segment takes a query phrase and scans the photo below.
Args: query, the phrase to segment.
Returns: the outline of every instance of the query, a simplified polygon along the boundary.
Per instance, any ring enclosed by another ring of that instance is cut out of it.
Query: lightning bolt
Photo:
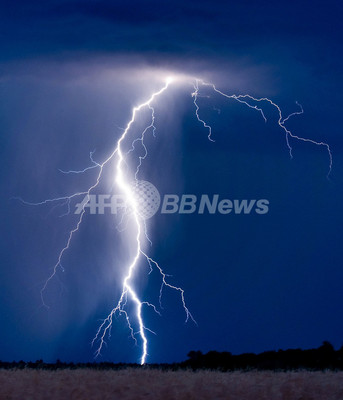
[[[180,288],[171,285],[166,282],[166,276],[158,264],[144,253],[142,249],[142,235],[145,231],[142,221],[139,215],[137,201],[132,192],[131,186],[127,181],[127,179],[123,171],[122,166],[125,161],[122,149],[122,144],[136,118],[136,114],[146,106],[151,110],[152,122],[143,132],[140,140],[145,150],[145,155],[139,158],[139,163],[135,175],[136,180],[143,159],[147,156],[147,150],[144,144],[144,135],[150,127],[155,131],[154,122],[154,110],[151,105],[155,98],[164,92],[168,87],[171,82],[170,77],[163,88],[159,91],[154,93],[149,100],[141,104],[133,109],[132,117],[117,143],[116,152],[118,156],[118,161],[116,165],[116,182],[119,187],[124,193],[127,200],[128,207],[133,210],[132,214],[134,223],[136,230],[136,252],[131,262],[127,268],[128,272],[124,279],[122,293],[116,306],[100,326],[93,341],[93,345],[99,338],[99,346],[96,355],[99,355],[104,344],[106,335],[112,325],[113,316],[117,313],[125,315],[132,337],[134,337],[133,329],[128,314],[123,308],[125,306],[128,296],[136,306],[136,317],[139,327],[139,334],[142,341],[142,349],[141,364],[145,363],[147,355],[147,346],[148,342],[145,333],[146,328],[143,321],[142,314],[142,308],[144,304],[151,306],[157,311],[155,307],[149,303],[141,301],[130,282],[141,256],[145,257],[151,267],[151,262],[158,268],[163,278],[162,287],[165,285],[173,289],[180,291],[183,306],[186,312],[186,322],[189,317],[194,320],[185,303],[184,298],[184,291]]]
[[[137,345],[137,335],[140,339],[142,349],[140,360],[140,364],[145,364],[148,354],[148,342],[146,331],[155,333],[145,325],[142,315],[143,306],[151,307],[159,316],[160,313],[154,304],[141,300],[131,281],[141,261],[145,260],[150,268],[150,272],[157,270],[161,277],[161,285],[159,295],[160,308],[162,309],[162,295],[165,287],[179,292],[181,300],[186,316],[186,321],[191,320],[197,324],[186,304],[185,293],[183,289],[168,282],[168,276],[157,262],[150,257],[144,250],[145,241],[151,242],[148,236],[145,220],[139,215],[138,202],[133,192],[130,180],[123,167],[128,166],[127,159],[128,155],[134,151],[138,142],[142,146],[144,154],[139,159],[134,176],[134,181],[138,183],[138,175],[143,162],[149,153],[145,143],[145,135],[151,131],[153,136],[156,137],[155,116],[155,111],[153,104],[169,87],[175,79],[180,80],[184,78],[167,78],[163,87],[152,94],[148,100],[133,108],[131,118],[117,141],[116,146],[107,158],[101,164],[93,159],[94,151],[90,152],[91,166],[78,171],[73,170],[69,171],[59,170],[65,174],[73,174],[85,173],[92,169],[97,169],[98,173],[94,183],[87,190],[66,196],[46,200],[36,203],[30,202],[17,198],[25,204],[34,206],[54,204],[67,207],[67,211],[64,215],[70,213],[70,201],[80,196],[84,196],[79,216],[74,226],[69,233],[65,245],[57,256],[57,261],[41,290],[42,305],[48,307],[44,301],[44,293],[50,281],[55,277],[60,267],[63,271],[62,261],[64,254],[70,247],[73,237],[79,230],[86,212],[86,206],[90,200],[91,192],[99,185],[105,166],[117,156],[114,171],[115,183],[124,194],[126,199],[126,208],[125,215],[130,221],[135,233],[133,238],[134,254],[125,269],[126,273],[122,283],[122,289],[120,297],[115,306],[100,325],[92,341],[92,346],[97,345],[95,356],[100,355],[107,338],[111,336],[113,317],[118,315],[124,316],[132,338]],[[192,78],[190,83],[194,90],[191,94],[195,108],[195,116],[198,121],[208,132],[208,140],[214,143],[212,128],[200,115],[201,111],[199,104],[200,91],[202,87],[209,87],[217,94],[226,98],[234,100],[260,113],[265,122],[268,122],[263,109],[264,104],[268,104],[274,107],[278,114],[278,125],[284,132],[289,153],[291,158],[293,157],[290,138],[320,146],[325,147],[329,156],[329,164],[328,177],[332,169],[332,153],[328,144],[293,134],[284,124],[291,118],[304,112],[302,107],[298,102],[299,111],[294,112],[284,118],[280,107],[274,102],[268,98],[256,98],[248,94],[243,95],[227,94],[221,91],[213,84],[197,78]],[[151,117],[150,122],[142,132],[140,136],[134,139],[128,152],[124,152],[123,145],[130,132],[139,112],[144,109],[149,109]],[[135,308],[134,318],[139,331],[135,333],[132,317],[125,308],[129,301]]]

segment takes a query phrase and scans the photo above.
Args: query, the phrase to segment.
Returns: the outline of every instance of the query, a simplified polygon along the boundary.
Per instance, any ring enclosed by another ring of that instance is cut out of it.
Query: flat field
[[[307,371],[287,372],[266,372],[254,371],[248,372],[186,371],[165,371],[149,369],[130,369],[101,371],[90,369],[80,369],[72,370],[68,369],[53,371],[26,369],[22,370],[0,370],[0,400],[39,400],[43,399],[52,400],[67,400],[72,399],[93,400],[126,400],[130,399],[183,400],[217,400],[221,399],[236,400],[343,400],[343,372],[311,372]]]

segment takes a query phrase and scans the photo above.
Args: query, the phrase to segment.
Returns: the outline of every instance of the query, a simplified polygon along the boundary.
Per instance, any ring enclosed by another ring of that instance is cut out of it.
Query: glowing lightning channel
[[[140,256],[144,256],[151,267],[152,262],[157,267],[162,277],[162,284],[160,294],[160,301],[163,285],[180,292],[182,303],[186,313],[186,323],[190,317],[194,321],[192,316],[185,304],[184,293],[183,289],[169,284],[166,280],[166,276],[158,263],[153,260],[144,253],[142,249],[141,236],[142,232],[146,232],[145,226],[139,215],[137,202],[133,194],[130,183],[127,180],[122,169],[122,165],[125,161],[121,146],[136,118],[136,114],[144,107],[149,107],[152,114],[152,122],[143,132],[140,140],[145,151],[145,155],[139,158],[139,163],[135,175],[136,180],[142,161],[147,156],[147,150],[144,144],[144,135],[149,128],[153,128],[153,133],[155,132],[154,119],[154,110],[151,105],[155,98],[164,92],[168,87],[172,80],[168,78],[165,86],[159,91],[153,94],[148,101],[139,105],[133,109],[132,117],[122,135],[118,140],[116,150],[118,157],[118,161],[116,167],[116,182],[119,187],[125,194],[127,201],[127,208],[131,209],[136,231],[136,253],[128,267],[128,272],[124,280],[122,293],[116,306],[110,313],[100,326],[92,343],[99,339],[99,345],[95,355],[99,355],[104,344],[106,335],[111,328],[112,324],[113,316],[117,313],[125,315],[127,323],[131,332],[133,338],[134,334],[130,319],[123,307],[126,303],[128,295],[136,306],[136,316],[139,327],[139,334],[143,344],[142,348],[141,365],[145,363],[147,355],[147,346],[148,342],[145,334],[145,330],[150,330],[144,326],[142,315],[142,306],[145,304],[151,307],[157,312],[155,306],[149,303],[141,301],[133,288],[129,283],[137,266]]]
[[[121,145],[135,120],[137,112],[147,106],[149,107],[153,100],[167,89],[169,85],[168,80],[164,87],[159,91],[153,94],[147,102],[141,104],[133,109],[132,117],[122,135],[118,140],[116,150],[118,157],[118,161],[116,167],[116,182],[125,195],[127,200],[127,206],[131,209],[136,229],[136,253],[132,261],[128,267],[128,272],[123,283],[123,291],[116,307],[112,310],[110,314],[100,327],[92,343],[100,336],[100,342],[97,352],[99,355],[103,345],[107,330],[111,327],[112,317],[117,311],[123,312],[123,305],[124,299],[128,295],[130,296],[132,301],[136,304],[136,315],[139,326],[139,334],[143,343],[143,350],[141,358],[141,364],[144,364],[147,356],[147,339],[145,333],[145,328],[142,317],[142,308],[143,302],[141,302],[136,293],[130,284],[130,280],[140,257],[142,251],[141,244],[141,238],[142,226],[140,216],[139,216],[137,203],[129,183],[127,182],[122,169],[122,165],[124,161]],[[127,321],[132,334],[132,329],[129,317],[126,312]],[[102,329],[104,330],[101,336],[100,335]]]
[[[94,184],[85,191],[72,194],[68,196],[45,200],[37,203],[27,202],[20,198],[16,198],[28,205],[41,205],[61,202],[61,206],[68,205],[67,215],[70,211],[70,201],[82,195],[86,196],[81,204],[80,214],[73,229],[69,232],[65,246],[61,250],[51,273],[41,290],[42,304],[47,307],[43,295],[49,283],[57,273],[58,267],[63,270],[62,263],[63,256],[69,248],[74,235],[80,229],[86,210],[86,206],[90,200],[90,194],[99,184],[105,165],[114,159],[115,154],[118,158],[115,167],[115,182],[126,197],[126,213],[133,221],[133,225],[136,232],[134,238],[135,252],[126,269],[126,273],[123,283],[121,295],[116,305],[100,325],[91,344],[99,343],[95,355],[100,355],[106,338],[111,336],[112,323],[114,315],[124,315],[132,338],[137,345],[136,335],[138,334],[142,343],[141,365],[145,363],[148,353],[148,342],[145,331],[155,333],[145,326],[142,315],[142,306],[148,306],[160,315],[160,313],[154,305],[146,301],[142,301],[132,286],[131,281],[141,258],[145,259],[150,268],[150,274],[155,267],[161,277],[161,284],[159,296],[160,307],[162,310],[162,295],[164,287],[180,292],[181,301],[186,315],[186,322],[190,319],[197,324],[186,305],[183,289],[168,283],[167,276],[158,263],[146,254],[143,250],[143,242],[142,233],[150,244],[152,243],[148,237],[145,222],[139,215],[138,204],[133,192],[131,183],[123,172],[123,165],[127,163],[125,157],[135,150],[136,143],[140,142],[145,154],[139,157],[139,161],[134,176],[136,184],[142,161],[148,156],[148,151],[144,142],[146,133],[151,130],[154,137],[156,132],[155,121],[155,111],[152,105],[155,99],[167,90],[173,79],[169,77],[162,88],[156,92],[145,102],[133,108],[131,119],[128,123],[111,154],[101,164],[93,160],[94,151],[90,153],[91,166],[79,171],[60,171],[66,174],[73,173],[84,173],[92,169],[98,169],[99,171]],[[316,145],[326,147],[330,159],[328,176],[332,168],[332,157],[331,150],[328,144],[324,142],[319,142],[295,135],[284,126],[291,116],[303,114],[303,107],[298,103],[300,111],[294,112],[283,119],[282,111],[278,105],[268,98],[256,98],[250,95],[229,95],[217,89],[215,85],[199,79],[192,78],[192,83],[194,90],[191,94],[193,98],[196,119],[208,130],[208,139],[213,143],[212,132],[212,127],[199,116],[200,109],[198,102],[200,88],[199,84],[210,87],[218,94],[229,99],[233,99],[260,113],[266,123],[267,120],[261,105],[268,103],[276,109],[279,117],[278,122],[279,127],[285,132],[286,140],[291,159],[293,157],[289,137]],[[151,120],[139,137],[133,140],[130,150],[124,155],[122,145],[136,119],[137,114],[144,108],[149,108],[151,115]],[[135,305],[135,314],[139,329],[138,333],[134,332],[130,317],[125,307],[129,300]]]

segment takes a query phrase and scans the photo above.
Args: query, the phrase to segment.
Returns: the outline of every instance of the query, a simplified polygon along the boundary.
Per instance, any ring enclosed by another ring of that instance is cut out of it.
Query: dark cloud
[[[47,54],[56,56],[56,53],[69,51],[84,52],[88,51],[157,53],[160,57],[164,55],[183,57],[199,57],[204,56],[224,58],[233,53],[241,55],[267,43],[274,44],[289,45],[288,51],[292,51],[292,45],[302,47],[308,43],[326,40],[338,43],[341,30],[340,17],[340,4],[336,2],[323,2],[297,3],[295,7],[288,3],[250,2],[230,3],[226,1],[157,2],[153,1],[135,2],[118,1],[114,2],[104,1],[24,2],[20,1],[15,3],[4,2],[0,19],[1,23],[2,59],[36,56]]]

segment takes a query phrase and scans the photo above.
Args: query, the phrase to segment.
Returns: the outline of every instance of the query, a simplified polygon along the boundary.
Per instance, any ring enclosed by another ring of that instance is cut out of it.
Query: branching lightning
[[[329,159],[329,166],[327,176],[328,178],[332,170],[332,153],[329,144],[322,142],[318,142],[314,140],[296,135],[286,128],[285,123],[287,121],[293,116],[303,114],[303,108],[297,101],[296,104],[300,107],[300,111],[291,113],[291,114],[284,118],[280,107],[274,102],[268,98],[256,98],[248,94],[244,95],[229,95],[217,89],[214,84],[205,82],[200,80],[196,80],[194,86],[195,90],[192,95],[194,98],[194,103],[196,107],[196,114],[198,119],[209,131],[209,138],[211,138],[212,131],[210,126],[200,119],[198,115],[199,108],[197,104],[198,88],[199,81],[203,85],[211,87],[218,94],[229,99],[233,99],[247,106],[260,112],[266,123],[267,119],[263,110],[260,106],[250,104],[249,101],[256,102],[261,105],[264,102],[268,103],[276,109],[278,113],[278,125],[285,133],[286,142],[289,150],[290,158],[293,158],[292,147],[290,143],[289,138],[295,139],[301,141],[310,143],[319,146],[325,147],[328,153]]]
[[[78,171],[73,170],[69,171],[59,170],[65,174],[80,174],[92,169],[97,169],[98,171],[95,181],[87,190],[66,196],[46,200],[36,203],[28,202],[17,198],[27,205],[39,205],[50,204],[67,205],[68,209],[67,213],[70,213],[70,201],[81,196],[85,196],[79,216],[74,226],[69,233],[65,244],[59,253],[56,264],[52,267],[52,272],[41,289],[41,297],[43,305],[48,307],[44,300],[44,294],[50,281],[54,278],[59,268],[63,270],[62,263],[64,254],[70,247],[73,238],[80,228],[86,212],[86,206],[90,199],[90,195],[99,184],[105,167],[110,161],[115,160],[114,180],[119,189],[125,194],[126,202],[125,216],[129,219],[134,233],[132,241],[135,250],[132,258],[125,268],[126,272],[122,284],[122,291],[119,299],[115,306],[100,325],[92,342],[92,346],[98,346],[94,355],[99,356],[107,340],[111,335],[113,317],[117,315],[124,317],[133,340],[138,345],[137,337],[139,337],[141,348],[140,364],[145,364],[148,354],[148,344],[147,331],[154,333],[144,324],[142,312],[144,306],[152,308],[160,316],[160,312],[154,304],[141,300],[132,283],[132,279],[142,260],[146,261],[150,268],[150,272],[155,269],[161,275],[161,284],[159,294],[159,305],[162,310],[162,296],[164,288],[169,288],[178,292],[186,315],[186,321],[191,320],[196,323],[186,304],[184,289],[168,283],[168,276],[157,262],[150,257],[144,249],[143,244],[147,241],[151,244],[144,219],[139,214],[137,200],[133,193],[131,183],[124,167],[128,165],[127,156],[133,152],[138,144],[143,148],[143,155],[139,156],[136,169],[133,174],[136,182],[143,162],[149,153],[144,140],[149,131],[155,138],[156,134],[154,103],[169,87],[175,79],[168,78],[161,89],[153,93],[148,100],[133,108],[131,118],[118,140],[115,147],[106,159],[101,164],[93,159],[94,151],[90,152],[91,166]],[[290,117],[304,113],[301,105],[297,103],[300,110],[293,113],[284,118],[280,107],[268,98],[256,98],[250,95],[229,95],[217,89],[215,85],[199,79],[191,78],[191,84],[194,90],[191,94],[195,108],[195,116],[198,121],[208,132],[208,140],[214,143],[212,128],[200,115],[199,99],[201,87],[209,87],[217,94],[226,98],[234,100],[260,113],[265,122],[268,122],[263,109],[263,104],[268,104],[274,107],[278,114],[278,125],[284,132],[289,153],[291,158],[293,157],[290,138],[326,148],[329,156],[329,175],[332,168],[332,154],[329,145],[324,142],[319,142],[293,134],[285,125]],[[132,129],[139,113],[144,109],[149,109],[151,117],[150,122],[145,128],[140,135],[135,137],[128,152],[124,152],[123,145]],[[132,317],[125,308],[129,301],[134,306],[135,312]],[[134,324],[138,324],[138,333],[134,329]],[[220,113],[219,109],[213,108]]]

